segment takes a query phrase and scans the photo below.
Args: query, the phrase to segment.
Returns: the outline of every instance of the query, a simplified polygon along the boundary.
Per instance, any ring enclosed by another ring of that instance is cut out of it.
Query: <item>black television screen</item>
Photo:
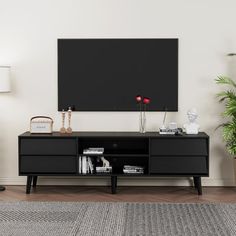
[[[135,111],[139,110],[135,98],[137,94],[151,99],[151,103],[147,107],[148,111],[178,111],[178,39],[121,39],[58,39],[58,110],[66,109],[71,106],[76,111]]]

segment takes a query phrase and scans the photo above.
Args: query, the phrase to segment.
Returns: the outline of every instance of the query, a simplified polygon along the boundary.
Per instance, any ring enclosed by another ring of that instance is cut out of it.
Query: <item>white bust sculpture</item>
[[[196,123],[196,120],[198,116],[197,111],[195,108],[192,108],[188,110],[187,114],[189,122],[183,125],[183,126],[185,130],[186,134],[198,134],[199,128],[200,127],[198,123]]]

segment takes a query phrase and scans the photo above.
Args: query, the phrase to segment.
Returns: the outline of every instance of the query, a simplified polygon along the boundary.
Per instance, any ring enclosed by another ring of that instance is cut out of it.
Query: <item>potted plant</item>
[[[223,138],[226,143],[226,148],[230,155],[231,154],[234,158],[234,169],[235,183],[236,181],[236,84],[231,78],[224,76],[220,76],[216,79],[216,83],[220,85],[226,85],[230,88],[217,94],[218,99],[219,97],[219,102],[225,104],[225,109],[223,113],[222,112],[223,117],[227,119],[227,121],[219,126],[223,127],[222,128],[222,134]]]

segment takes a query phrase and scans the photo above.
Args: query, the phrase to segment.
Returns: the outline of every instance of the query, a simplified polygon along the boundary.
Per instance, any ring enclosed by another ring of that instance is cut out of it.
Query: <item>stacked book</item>
[[[124,165],[123,170],[124,173],[127,174],[144,174],[144,167],[140,166]]]
[[[175,134],[178,132],[178,129],[163,128],[160,128],[159,133],[162,134],[174,135]]]
[[[112,167],[111,166],[107,167],[101,167],[97,166],[96,169],[96,173],[101,173],[99,174],[104,173],[111,173],[112,171]]]
[[[84,149],[83,152],[83,154],[90,155],[100,155],[104,153],[104,148],[87,148],[89,149]]]

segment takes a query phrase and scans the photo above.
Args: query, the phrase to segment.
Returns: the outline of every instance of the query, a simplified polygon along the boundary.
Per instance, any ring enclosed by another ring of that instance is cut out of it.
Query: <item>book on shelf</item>
[[[87,156],[79,156],[79,166],[78,170],[79,174],[93,174],[94,172],[94,168],[91,158]]]
[[[87,156],[79,156],[79,163],[78,170],[79,174],[92,174],[96,172],[97,173],[111,173],[112,171],[112,167],[110,166],[106,167],[102,166],[98,166],[95,168],[94,164],[91,157]]]
[[[92,161],[90,157],[88,159],[88,165],[90,172],[90,173],[94,173],[94,169]]]
[[[79,156],[78,169],[79,174],[83,173],[82,172],[82,158],[83,157]]]
[[[87,169],[86,156],[83,156],[82,159],[82,174],[86,174],[87,173]]]

